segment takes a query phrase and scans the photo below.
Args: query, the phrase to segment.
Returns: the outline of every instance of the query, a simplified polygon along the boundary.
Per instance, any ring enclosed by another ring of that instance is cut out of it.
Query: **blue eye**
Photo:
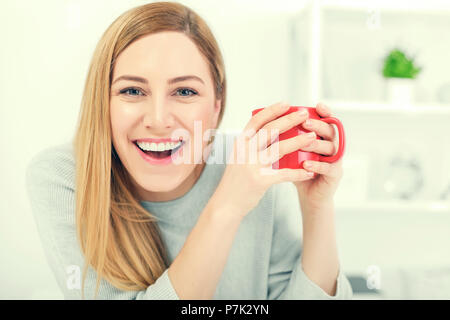
[[[181,88],[177,90],[177,94],[179,92],[185,92],[183,93],[190,92],[193,94],[189,95],[190,94],[186,95],[182,95],[180,96],[187,97],[193,96],[198,94],[198,93],[190,89],[186,88]]]
[[[134,97],[139,96],[143,96],[145,95],[142,90],[134,87],[130,87],[130,88],[121,89],[120,94],[125,94],[125,95]],[[198,94],[197,92],[188,88],[181,88],[176,91],[177,95],[184,97],[190,97]],[[180,93],[182,94],[177,94]]]
[[[129,94],[127,95],[134,96],[144,95],[141,90],[133,87],[129,87],[131,88],[127,88],[120,91],[120,94],[122,94],[134,92],[131,94]],[[133,93],[137,93],[136,92],[139,94],[133,94]]]

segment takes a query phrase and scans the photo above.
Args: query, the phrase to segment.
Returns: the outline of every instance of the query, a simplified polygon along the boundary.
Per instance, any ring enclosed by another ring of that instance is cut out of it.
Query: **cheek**
[[[193,130],[195,124],[196,122],[198,127],[201,122],[201,128],[203,132],[212,127],[213,123],[212,124],[213,121],[212,116],[213,118],[213,113],[210,109],[205,107],[191,112],[187,115],[187,119],[185,114],[185,116],[184,117],[192,127]]]
[[[127,134],[139,116],[137,108],[133,108],[126,104],[116,103],[112,102],[110,106],[111,127],[112,131],[113,139],[116,141],[123,138],[127,138]]]

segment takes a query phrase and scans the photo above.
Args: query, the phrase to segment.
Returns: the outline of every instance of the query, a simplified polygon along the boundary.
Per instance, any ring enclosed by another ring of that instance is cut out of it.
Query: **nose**
[[[155,101],[157,102],[152,102],[147,106],[143,120],[144,126],[150,129],[157,130],[162,130],[173,127],[174,123],[174,118],[172,112],[169,108],[168,104],[163,101]]]

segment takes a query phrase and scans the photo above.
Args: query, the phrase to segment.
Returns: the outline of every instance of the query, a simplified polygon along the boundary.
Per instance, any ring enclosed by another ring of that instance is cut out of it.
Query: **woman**
[[[351,297],[351,287],[339,267],[334,230],[333,196],[342,172],[340,161],[331,165],[313,162],[309,171],[285,169],[271,175],[262,172],[271,164],[251,163],[246,157],[243,163],[209,164],[210,155],[222,148],[210,133],[219,126],[225,109],[226,81],[222,55],[209,27],[195,12],[178,3],[156,2],[133,8],[117,18],[105,32],[94,53],[85,86],[79,123],[73,144],[50,148],[36,155],[27,170],[27,185],[32,207],[46,255],[66,298],[93,297],[104,299],[339,299]],[[306,126],[306,115],[293,114],[275,119],[286,111],[288,104],[279,102],[253,116],[233,145],[233,156],[243,151],[250,152],[250,145],[263,129],[276,128],[282,132],[300,123]],[[327,154],[334,153],[334,128],[317,119],[308,128],[324,138],[321,142],[301,136],[280,142],[258,140],[263,151],[276,146],[282,155],[300,149]],[[281,182],[294,182],[301,206],[304,232],[302,256],[297,226],[289,223],[301,213],[283,204]],[[324,116],[331,115],[327,107],[318,104],[317,111]],[[84,266],[80,285],[80,266]],[[319,173],[314,178],[307,171]],[[195,141],[200,141],[200,153]]]

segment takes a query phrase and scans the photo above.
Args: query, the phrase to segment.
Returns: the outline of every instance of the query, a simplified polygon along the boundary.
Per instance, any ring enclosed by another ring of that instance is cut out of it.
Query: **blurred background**
[[[250,118],[251,110],[285,100],[294,105],[314,106],[319,101],[326,103],[344,124],[347,141],[343,179],[336,195],[338,247],[342,266],[352,283],[356,299],[450,299],[450,141],[450,69],[450,1],[385,1],[229,0],[225,1],[189,0],[180,2],[192,8],[204,18],[216,36],[224,56],[228,81],[227,109],[220,130],[241,131]],[[111,22],[125,10],[151,1],[123,0],[62,0],[24,1],[9,0],[1,2],[0,19],[1,46],[0,55],[0,136],[2,148],[0,190],[0,299],[58,299],[63,298],[45,259],[25,192],[25,169],[33,155],[44,148],[71,140],[77,120],[85,78],[95,45]],[[293,192],[291,205],[298,205]]]

